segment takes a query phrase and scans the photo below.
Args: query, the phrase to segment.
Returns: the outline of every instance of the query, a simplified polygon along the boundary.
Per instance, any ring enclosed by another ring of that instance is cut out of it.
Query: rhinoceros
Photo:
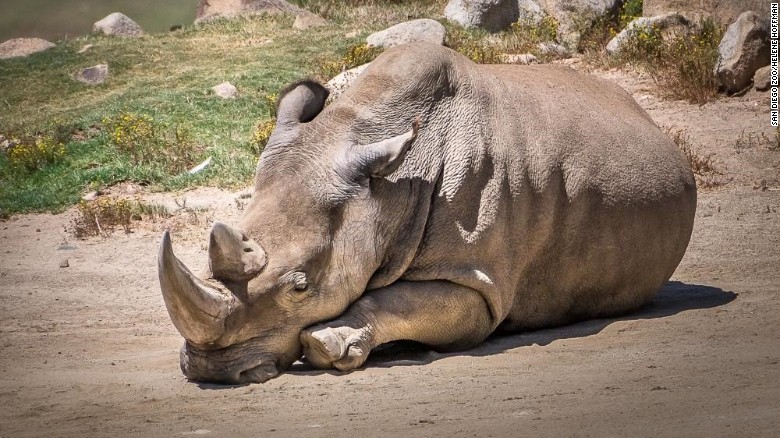
[[[649,301],[673,273],[684,254],[692,232],[697,193],[692,171],[677,147],[622,88],[561,66],[477,65],[449,48],[421,43],[395,47],[380,55],[344,94],[326,107],[327,90],[315,81],[299,81],[280,93],[277,125],[257,164],[252,200],[236,227],[216,222],[211,230],[206,272],[197,276],[174,256],[169,232],[164,233],[158,259],[161,290],[172,321],[185,340],[179,366],[189,380],[229,383],[265,382],[303,357],[314,366],[345,371],[360,367],[374,347],[398,340],[415,341],[444,352],[472,348],[493,333],[513,333],[631,312]]]

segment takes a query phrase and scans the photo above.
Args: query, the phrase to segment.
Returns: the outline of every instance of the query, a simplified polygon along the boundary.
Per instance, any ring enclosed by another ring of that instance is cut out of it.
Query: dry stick
[[[95,222],[98,229],[99,234],[104,237],[106,236],[103,236],[103,232],[101,226],[100,226],[97,214],[94,215],[95,219]]]

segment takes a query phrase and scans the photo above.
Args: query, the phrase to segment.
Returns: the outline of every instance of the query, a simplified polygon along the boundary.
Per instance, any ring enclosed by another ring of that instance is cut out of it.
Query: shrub
[[[637,18],[642,16],[643,6],[643,0],[625,0],[620,10],[619,16],[619,20],[618,24],[620,29],[624,28],[632,21]]]
[[[65,146],[50,135],[33,137],[21,140],[7,151],[8,165],[15,170],[31,172],[38,170],[47,165],[62,161],[65,156],[66,152]]]
[[[467,29],[458,25],[446,23],[446,45],[477,63],[486,64],[500,63],[500,52],[496,46],[490,43],[491,38],[488,35],[486,31],[478,29]]]
[[[120,152],[128,155],[133,163],[137,165],[143,165],[158,166],[168,173],[173,174],[183,172],[197,162],[202,152],[201,148],[194,143],[188,131],[181,126],[177,126],[171,130],[167,130],[153,120],[150,116],[123,112],[116,116],[103,119],[104,128],[108,131],[110,141]]]
[[[692,103],[702,104],[711,100],[717,95],[718,83],[713,71],[718,58],[718,46],[723,34],[723,29],[709,18],[686,34],[669,36],[666,40],[659,29],[653,28],[638,29],[622,46],[617,58],[617,64],[630,64],[648,73],[658,85],[661,91],[666,97],[684,99]]]
[[[530,53],[534,55],[542,62],[548,62],[559,57],[553,53],[542,53],[539,48],[540,43],[549,42],[555,42],[558,34],[558,23],[552,16],[545,16],[542,20],[537,23],[529,20],[521,20],[512,24],[508,30],[503,34],[499,34],[501,41],[501,51],[505,53]]]
[[[250,145],[252,152],[258,155],[263,151],[272,133],[276,123],[276,119],[272,118],[258,123],[254,130],[250,141]]]
[[[369,46],[366,44],[356,44],[348,47],[343,56],[335,60],[327,61],[322,62],[318,69],[318,75],[326,80],[334,77],[342,72],[361,65],[371,62],[383,52],[383,48]]]
[[[77,217],[71,221],[71,233],[80,240],[90,236],[99,236],[108,237],[116,227],[121,227],[125,233],[131,233],[133,220],[142,220],[144,216],[153,220],[160,217],[166,217],[170,215],[165,207],[154,204],[147,204],[140,201],[121,198],[110,198],[106,197],[93,201],[80,201],[77,207]]]

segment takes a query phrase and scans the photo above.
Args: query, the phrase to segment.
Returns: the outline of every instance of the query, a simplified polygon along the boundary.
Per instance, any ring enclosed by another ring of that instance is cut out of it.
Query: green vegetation
[[[649,74],[668,98],[684,99],[694,103],[704,103],[714,98],[718,91],[718,83],[713,71],[718,58],[718,46],[723,34],[723,29],[708,18],[689,32],[682,34],[665,35],[657,28],[639,28],[623,46],[615,61],[619,64],[629,64]]]

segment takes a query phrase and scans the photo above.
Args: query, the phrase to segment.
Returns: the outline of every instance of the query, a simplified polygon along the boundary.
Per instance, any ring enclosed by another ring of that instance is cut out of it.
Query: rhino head
[[[300,332],[308,326],[337,317],[361,295],[382,261],[382,239],[375,238],[381,226],[375,218],[376,206],[371,194],[372,181],[386,177],[399,167],[417,134],[416,121],[410,131],[394,136],[390,134],[367,144],[358,144],[356,134],[349,129],[334,129],[334,123],[350,118],[349,110],[321,116],[328,91],[315,82],[303,81],[292,85],[282,92],[279,100],[277,125],[258,163],[253,198],[237,228],[216,222],[211,231],[208,253],[209,263],[204,275],[197,276],[175,257],[169,233],[164,233],[158,259],[160,284],[167,309],[174,325],[186,340],[180,354],[181,369],[190,380],[229,383],[265,382],[287,368],[302,355]]]

